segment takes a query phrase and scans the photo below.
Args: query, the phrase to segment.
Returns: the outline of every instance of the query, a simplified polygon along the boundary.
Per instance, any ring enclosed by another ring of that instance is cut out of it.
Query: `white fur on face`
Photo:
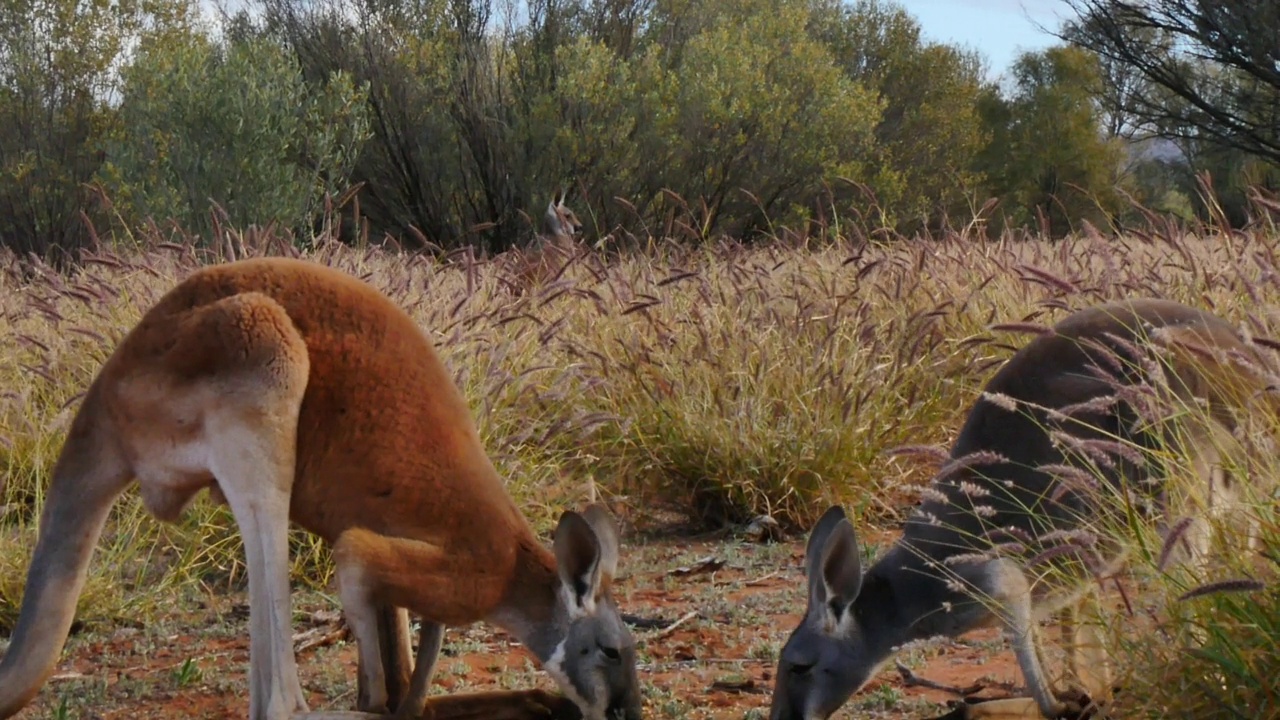
[[[586,720],[604,720],[605,700],[602,696],[596,705],[590,704],[579,693],[576,687],[571,681],[564,669],[564,663],[566,652],[565,641],[562,641],[545,664],[545,669],[554,678],[564,694],[582,711]]]

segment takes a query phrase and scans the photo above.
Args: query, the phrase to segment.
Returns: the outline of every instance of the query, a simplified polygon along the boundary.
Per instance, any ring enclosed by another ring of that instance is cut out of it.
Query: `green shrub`
[[[335,73],[324,84],[304,82],[297,64],[286,49],[271,40],[252,38],[223,43],[192,33],[147,45],[125,72],[119,127],[107,142],[108,160],[101,177],[128,226],[150,218],[161,223],[172,220],[188,231],[205,234],[212,225],[214,203],[221,207],[233,227],[277,222],[292,230],[305,230],[321,211],[325,195],[343,192],[355,157],[367,135],[369,123],[364,93],[345,74]]]
[[[48,256],[56,251],[71,252],[94,240],[81,214],[95,215],[89,185],[103,163],[99,143],[117,120],[109,101],[117,87],[116,72],[144,24],[160,35],[188,24],[196,4],[187,0],[159,0],[143,3],[114,0],[84,3],[74,0],[0,0],[0,247]]]

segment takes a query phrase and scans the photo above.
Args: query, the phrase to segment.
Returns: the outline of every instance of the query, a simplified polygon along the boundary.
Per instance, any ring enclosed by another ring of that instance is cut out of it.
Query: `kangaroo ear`
[[[819,574],[818,563],[827,538],[838,523],[847,517],[842,507],[838,505],[832,505],[818,520],[811,531],[807,542],[805,566],[806,574],[811,578]]]
[[[848,520],[844,519],[836,525],[827,539],[822,558],[821,577],[824,588],[825,601],[829,604],[837,602],[845,606],[858,597],[862,583],[862,572],[859,546],[853,526]]]
[[[559,577],[579,613],[590,613],[594,607],[594,601],[602,582],[602,546],[592,525],[579,512],[567,511],[562,514],[556,529],[553,543]]]
[[[619,530],[617,522],[611,513],[600,503],[590,503],[581,513],[583,517],[592,528],[600,547],[600,570],[604,577],[610,580],[615,576],[619,558]]]
[[[861,579],[861,571],[857,540],[851,524],[842,508],[837,505],[829,508],[818,521],[811,532],[806,548],[806,573],[808,578],[810,602],[812,606],[820,606],[828,601],[833,591],[840,592],[841,596],[849,600],[856,596]],[[850,585],[849,577],[855,578],[857,584]]]

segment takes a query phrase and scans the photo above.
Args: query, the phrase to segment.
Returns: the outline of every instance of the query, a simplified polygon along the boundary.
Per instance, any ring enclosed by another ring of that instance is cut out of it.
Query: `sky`
[[[928,39],[961,45],[979,51],[987,60],[989,74],[993,77],[1005,73],[1020,52],[1041,49],[1057,42],[1057,38],[1037,28],[1057,29],[1061,20],[1072,16],[1069,6],[1061,0],[897,0],[920,24],[924,36]]]
[[[1056,38],[1040,30],[1037,25],[1056,29],[1063,18],[1071,17],[1070,7],[1062,0],[894,0],[918,21],[926,38],[976,49],[987,59],[988,73],[993,79],[1008,70],[1019,51],[1040,49],[1056,42]],[[243,0],[200,0],[202,8],[210,14],[213,5],[220,3],[234,8],[242,4]]]

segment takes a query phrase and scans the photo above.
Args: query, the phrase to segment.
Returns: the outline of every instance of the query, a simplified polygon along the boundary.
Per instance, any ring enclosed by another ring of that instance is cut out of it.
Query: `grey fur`
[[[939,636],[955,637],[984,626],[998,625],[1007,631],[1033,704],[1024,703],[1033,712],[1050,718],[1066,709],[1053,692],[1041,666],[1034,623],[1061,608],[1073,608],[1090,586],[1081,567],[1076,581],[1057,584],[1033,579],[1020,561],[994,552],[994,528],[1011,528],[1015,540],[1081,531],[1081,518],[1096,519],[1111,509],[1099,505],[1099,495],[1065,483],[1042,467],[1074,463],[1054,442],[1050,427],[1074,437],[1106,441],[1120,438],[1141,446],[1161,439],[1134,431],[1135,411],[1123,402],[1105,403],[1117,386],[1100,378],[1090,366],[1107,366],[1105,346],[1120,355],[1142,343],[1141,336],[1159,327],[1194,333],[1206,346],[1227,349],[1263,363],[1256,349],[1243,343],[1230,324],[1205,312],[1165,300],[1145,299],[1101,305],[1074,314],[1018,351],[990,381],[982,398],[974,404],[951,452],[952,467],[936,476],[898,541],[863,576],[852,526],[839,506],[830,508],[813,528],[806,552],[809,591],[807,611],[779,654],[770,720],[824,720],[838,709],[908,642]],[[1203,371],[1172,365],[1170,386],[1177,395],[1208,396],[1215,419],[1209,422],[1230,429],[1229,415],[1212,407],[1224,400],[1207,389]],[[1156,488],[1162,478],[1136,459],[1119,456],[1102,479],[1114,487]],[[1092,572],[1110,573],[1124,560],[1123,550],[1094,539]],[[1074,420],[1043,410],[1075,407]]]

